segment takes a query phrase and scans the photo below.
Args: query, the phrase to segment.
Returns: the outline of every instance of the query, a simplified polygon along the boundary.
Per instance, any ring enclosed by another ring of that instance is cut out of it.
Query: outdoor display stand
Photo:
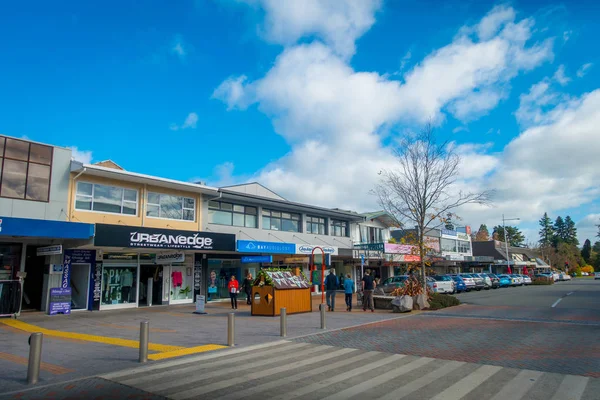
[[[252,298],[251,315],[264,316],[278,316],[282,307],[286,308],[287,314],[310,312],[312,311],[312,305],[311,290],[309,282],[296,270],[296,274],[289,270],[278,271],[262,270],[259,273],[252,289]]]

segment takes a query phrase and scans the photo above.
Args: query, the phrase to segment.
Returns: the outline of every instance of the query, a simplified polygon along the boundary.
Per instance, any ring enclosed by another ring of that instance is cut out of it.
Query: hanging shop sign
[[[457,237],[459,240],[468,241],[469,241],[469,235],[465,233],[457,233]]]
[[[384,247],[385,253],[390,254],[414,254],[418,252],[417,246],[411,245],[399,244],[385,243]]]
[[[171,253],[167,253],[157,254],[155,260],[156,264],[182,263],[185,262],[185,253],[181,252],[169,252]]]
[[[241,259],[241,263],[272,263],[274,257],[270,256],[242,256]]]
[[[296,254],[296,245],[292,243],[274,242],[251,241],[243,240],[237,240],[237,252],[256,253],[286,254]]]
[[[36,252],[37,256],[58,255],[59,255],[63,253],[63,249],[62,245],[52,245],[54,246],[49,246],[41,247],[37,248]]]
[[[141,248],[157,248],[187,250],[206,250],[235,251],[235,235],[207,232],[200,232],[138,227],[132,227],[116,225],[96,224],[96,234],[94,240],[94,246]]]
[[[315,254],[320,254],[320,250],[318,248],[321,248],[325,254],[332,255],[338,255],[338,247],[332,246],[308,245],[300,244],[296,244],[295,254],[312,254],[314,249],[317,248],[315,251]]]
[[[354,244],[353,247],[356,250],[379,251],[383,252],[385,248],[385,244],[383,243],[364,243],[362,244]]]
[[[287,264],[291,264],[302,263],[304,264],[309,263],[309,257],[286,257],[288,258],[284,258],[284,263]]]

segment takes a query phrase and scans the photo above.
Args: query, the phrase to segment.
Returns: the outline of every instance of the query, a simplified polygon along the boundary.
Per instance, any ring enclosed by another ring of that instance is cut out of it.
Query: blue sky
[[[581,238],[592,237],[600,217],[600,164],[594,156],[600,152],[600,105],[599,25],[600,11],[581,2],[517,1],[506,3],[475,1],[358,1],[192,0],[175,2],[157,1],[52,2],[28,1],[3,4],[0,14],[0,133],[76,148],[78,157],[95,161],[112,159],[128,170],[183,180],[201,179],[215,185],[257,180],[292,200],[365,211],[378,207],[368,191],[377,182],[377,171],[394,165],[390,150],[399,137],[433,119],[439,138],[456,142],[463,157],[461,187],[497,189],[494,208],[468,207],[460,211],[464,224],[498,224],[502,214],[522,217],[521,228],[536,241],[537,221],[546,210],[552,217],[570,214],[579,224]]]

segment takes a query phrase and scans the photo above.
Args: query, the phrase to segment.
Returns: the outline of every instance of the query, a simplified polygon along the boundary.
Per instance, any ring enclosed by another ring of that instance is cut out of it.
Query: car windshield
[[[453,276],[452,279],[457,282],[462,282],[462,279],[461,278],[457,276]]]
[[[451,279],[449,277],[445,276],[434,276],[433,278],[437,281],[450,281]]]

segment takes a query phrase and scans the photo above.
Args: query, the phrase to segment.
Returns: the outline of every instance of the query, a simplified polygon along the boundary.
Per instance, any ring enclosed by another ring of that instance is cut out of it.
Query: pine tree
[[[591,258],[592,248],[591,241],[588,239],[585,240],[581,253],[581,255],[587,265],[591,263]]]
[[[481,224],[479,229],[475,237],[475,241],[489,241],[490,237],[488,229],[486,225],[487,224]]]
[[[577,229],[575,223],[571,218],[570,216],[567,216],[564,221],[565,225],[565,237],[564,239],[565,243],[573,245],[579,245],[579,242],[577,238]]]
[[[567,237],[566,230],[566,226],[564,221],[561,216],[558,216],[554,224],[554,228],[553,243],[552,243],[555,248],[557,248],[558,244],[566,242]]]
[[[540,238],[539,243],[541,247],[548,247],[552,245],[552,241],[554,234],[554,230],[551,219],[548,217],[547,213],[544,213],[544,216],[540,219],[539,223],[541,227],[539,232]]]
[[[508,242],[509,246],[515,247],[519,247],[523,245],[525,239],[523,235],[517,227],[509,226],[505,227],[508,238]],[[498,240],[504,242],[504,230],[502,226],[499,225],[494,227],[493,233],[495,240]]]

